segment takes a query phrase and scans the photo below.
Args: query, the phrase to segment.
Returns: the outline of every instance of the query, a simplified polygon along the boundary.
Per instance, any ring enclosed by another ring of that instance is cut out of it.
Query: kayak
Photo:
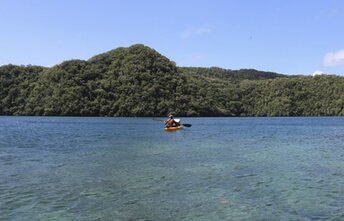
[[[167,128],[166,126],[164,129],[166,131],[175,131],[183,128],[182,124],[181,126],[171,127]]]

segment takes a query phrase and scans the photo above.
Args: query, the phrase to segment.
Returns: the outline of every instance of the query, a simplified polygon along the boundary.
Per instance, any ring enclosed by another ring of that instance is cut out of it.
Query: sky
[[[23,65],[40,65],[49,67],[70,59],[81,59],[86,60],[98,54],[120,47],[125,47],[140,43],[152,48],[173,61],[179,66],[218,67],[235,70],[246,68],[251,68],[263,71],[271,71],[283,74],[300,74],[307,75],[322,73],[344,75],[344,1],[340,0],[187,0],[164,1],[160,0],[22,0],[0,0],[0,65],[10,64]]]

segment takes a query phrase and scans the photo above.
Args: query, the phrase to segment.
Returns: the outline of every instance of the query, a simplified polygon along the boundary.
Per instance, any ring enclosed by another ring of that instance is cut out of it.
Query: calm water
[[[148,220],[152,221],[177,220],[213,220],[344,220],[344,118],[186,118],[182,121],[194,126],[175,132],[164,132],[161,123],[150,118],[72,118],[38,117],[0,117],[0,220],[33,220],[37,221],[58,220]]]

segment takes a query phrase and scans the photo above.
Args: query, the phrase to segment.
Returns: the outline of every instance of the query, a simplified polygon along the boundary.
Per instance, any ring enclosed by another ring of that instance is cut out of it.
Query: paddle
[[[193,125],[191,124],[181,124],[182,126],[186,127],[190,127]],[[160,119],[153,118],[153,120],[158,121],[164,122],[164,120]]]
[[[191,127],[193,125],[189,124],[180,124],[186,127]]]

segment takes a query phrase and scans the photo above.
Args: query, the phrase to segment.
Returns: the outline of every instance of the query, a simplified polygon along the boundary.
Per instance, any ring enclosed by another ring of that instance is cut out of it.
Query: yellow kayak
[[[164,129],[166,131],[174,131],[180,129],[184,128],[183,127],[182,124],[181,126],[171,127],[167,128],[166,126]]]

